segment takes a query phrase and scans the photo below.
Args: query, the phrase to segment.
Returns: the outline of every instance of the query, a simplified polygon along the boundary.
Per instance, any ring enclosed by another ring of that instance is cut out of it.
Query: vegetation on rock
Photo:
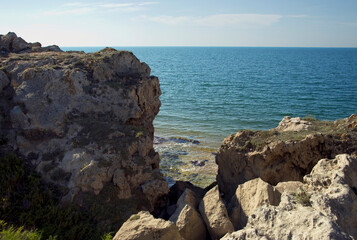
[[[13,155],[7,155],[0,158],[0,215],[2,220],[0,223],[1,232],[0,239],[100,239],[103,234],[108,235],[99,228],[91,216],[72,206],[59,206],[58,195],[59,189],[53,186],[46,184],[41,181],[41,177],[21,160]],[[26,232],[24,229],[30,229]]]

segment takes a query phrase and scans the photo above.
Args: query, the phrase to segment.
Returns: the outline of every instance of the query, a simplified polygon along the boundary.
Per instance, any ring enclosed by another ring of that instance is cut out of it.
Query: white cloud
[[[112,3],[110,4],[103,4],[97,5],[97,6],[105,8],[124,8],[131,7],[135,5],[134,3]]]
[[[149,20],[154,22],[166,24],[171,25],[175,25],[180,24],[186,22],[191,18],[183,16],[179,17],[176,17],[164,15],[162,15],[160,16],[150,17],[148,18]]]
[[[283,17],[279,15],[267,14],[219,14],[215,15],[210,15],[205,17],[197,18],[194,22],[199,25],[220,27],[225,26],[239,26],[243,27],[248,25],[249,26],[268,26],[279,21],[279,19]]]
[[[57,10],[47,11],[43,12],[43,15],[48,16],[54,16],[65,15],[72,14],[70,15],[77,14],[82,14],[90,12],[94,10],[94,8],[84,7],[82,8],[78,8],[63,10]]]
[[[120,3],[106,2],[94,3],[72,2],[64,4],[57,9],[43,12],[43,15],[48,16],[68,15],[73,14],[84,14],[93,11],[132,11],[130,12],[144,10],[146,6],[157,4],[159,2],[137,2],[131,3],[133,2]]]
[[[145,17],[151,21],[171,25],[176,25],[186,23],[190,23],[194,25],[202,26],[217,27],[234,26],[238,27],[255,26],[268,26],[273,24],[279,21],[282,17],[281,15],[265,14],[219,14],[215,15],[210,15],[203,17],[173,16],[164,15],[151,17]]]
[[[159,4],[159,2],[142,2],[137,5],[141,6],[152,5]]]
[[[81,7],[88,6],[89,4],[78,2],[70,2],[72,3],[67,3],[62,5],[62,6],[67,7]]]

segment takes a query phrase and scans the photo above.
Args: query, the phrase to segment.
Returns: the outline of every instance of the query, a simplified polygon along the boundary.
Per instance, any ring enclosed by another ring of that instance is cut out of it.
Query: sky
[[[140,0],[136,1],[128,0],[30,0],[0,0],[0,34],[5,34],[10,31],[14,32],[28,42],[41,42],[43,46],[55,44],[61,46],[239,46],[304,47],[357,47],[357,0],[205,0]]]

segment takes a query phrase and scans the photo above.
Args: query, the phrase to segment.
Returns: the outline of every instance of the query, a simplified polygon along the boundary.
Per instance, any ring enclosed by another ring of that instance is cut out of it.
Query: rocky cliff
[[[161,93],[158,78],[150,75],[150,69],[148,65],[139,61],[131,52],[114,50],[110,47],[95,53],[86,54],[82,52],[62,52],[57,46],[43,47],[38,43],[31,44],[18,37],[13,32],[4,36],[0,35],[0,149],[2,155],[14,153],[38,171],[45,181],[57,185],[61,191],[60,196],[62,203],[72,203],[90,211],[103,224],[118,224],[138,210],[153,211],[160,198],[168,192],[168,185],[159,170],[159,157],[153,148],[153,120],[158,112],[161,104],[159,98]]]
[[[319,160],[323,158],[334,158],[337,154],[344,153],[350,154],[357,151],[357,115],[355,114],[348,118],[334,121],[320,121],[312,118],[304,120],[300,118],[295,118],[285,117],[279,124],[277,128],[266,131],[255,131],[247,130],[241,131],[224,139],[222,145],[217,154],[216,161],[218,168],[217,182],[226,199],[230,199],[234,193],[238,185],[255,178],[260,178],[272,185],[287,181],[302,181],[304,176],[309,173]]]

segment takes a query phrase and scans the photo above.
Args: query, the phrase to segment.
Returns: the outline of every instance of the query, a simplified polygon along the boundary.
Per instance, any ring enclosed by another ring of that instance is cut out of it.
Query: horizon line
[[[192,47],[192,48],[196,47],[198,48],[203,47],[222,48],[357,48],[357,46],[203,46],[189,45],[185,46],[175,45],[164,45],[160,46],[152,45],[137,45],[129,46],[131,45],[124,46],[126,45],[120,46],[121,45],[115,46],[88,46],[65,46],[58,45],[61,49],[62,47],[67,48],[77,48],[86,47],[101,48],[112,47],[110,48],[127,47]]]

